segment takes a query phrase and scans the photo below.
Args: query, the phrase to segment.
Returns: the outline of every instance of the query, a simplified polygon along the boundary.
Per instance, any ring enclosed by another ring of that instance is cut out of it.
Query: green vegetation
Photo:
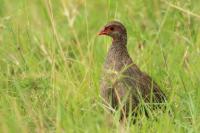
[[[156,80],[168,97],[169,101],[169,106],[174,112],[174,117],[171,117],[167,114],[160,115],[157,120],[148,119],[141,117],[142,124],[127,125],[126,130],[132,132],[164,132],[168,133],[175,132],[196,132],[200,131],[200,36],[200,16],[196,13],[200,13],[200,1],[194,0],[171,0],[169,4],[165,1],[155,0],[101,0],[28,0],[0,0],[0,106],[0,132],[4,133],[9,132],[55,132],[59,133],[64,132],[87,132],[89,133],[118,132],[120,127],[117,115],[113,116],[114,121],[112,127],[108,124],[108,120],[103,108],[99,94],[99,84],[102,67],[107,50],[110,47],[111,39],[106,37],[97,38],[97,33],[101,27],[109,21],[115,19],[119,20],[127,26],[129,36],[128,43],[129,52],[134,61],[141,69],[149,74]]]

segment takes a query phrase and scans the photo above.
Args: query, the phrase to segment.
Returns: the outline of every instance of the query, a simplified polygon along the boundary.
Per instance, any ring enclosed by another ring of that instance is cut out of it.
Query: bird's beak
[[[98,34],[99,35],[107,35],[107,31],[104,27]]]

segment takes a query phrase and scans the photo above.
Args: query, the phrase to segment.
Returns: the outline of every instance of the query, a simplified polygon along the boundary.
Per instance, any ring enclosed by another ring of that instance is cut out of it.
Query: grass
[[[200,79],[199,75],[200,71],[200,19],[199,14],[200,10],[199,6],[200,2],[196,0],[175,0],[169,1],[151,0],[131,0],[127,1],[119,0],[98,1],[90,0],[36,0],[32,1],[26,0],[0,0],[0,111],[0,132],[4,133],[9,132],[78,132],[100,133],[105,132],[119,132],[120,125],[115,115],[114,118],[114,126],[110,127],[107,121],[106,114],[103,109],[99,95],[99,83],[102,67],[107,50],[110,46],[111,40],[105,37],[97,37],[97,33],[101,27],[110,20],[117,19],[124,23],[128,30],[129,39],[128,43],[129,52],[134,61],[141,69],[149,74],[156,80],[168,97],[170,107],[174,112],[174,119],[166,114],[159,116],[157,121],[141,117],[142,125],[136,125],[129,124],[126,128],[127,132],[198,132],[200,129]]]

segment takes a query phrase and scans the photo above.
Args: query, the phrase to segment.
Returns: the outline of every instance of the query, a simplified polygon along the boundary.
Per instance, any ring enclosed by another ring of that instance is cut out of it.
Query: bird
[[[158,84],[146,73],[141,71],[138,66],[134,63],[130,56],[128,52],[127,45],[127,31],[124,25],[119,21],[114,20],[107,23],[100,31],[98,35],[108,36],[112,38],[112,43],[108,51],[105,61],[103,69],[103,73],[101,78],[100,87],[100,95],[103,100],[104,105],[111,110],[119,109],[121,113],[120,119],[125,119],[131,114],[138,114],[139,107],[143,102],[147,105],[152,102],[153,108],[157,108],[160,104],[165,103],[167,99],[165,94],[160,88]]]

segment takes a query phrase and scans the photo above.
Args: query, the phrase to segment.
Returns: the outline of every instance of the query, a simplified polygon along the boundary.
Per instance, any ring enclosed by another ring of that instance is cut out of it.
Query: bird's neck
[[[126,45],[126,40],[123,41],[113,40],[112,44],[108,52],[108,54],[106,59],[105,66],[103,66],[107,69],[113,69],[118,71],[122,70],[121,69],[125,64],[124,62],[130,58],[128,52]]]
[[[126,45],[127,41],[124,37],[123,41],[122,39],[118,40],[120,39],[115,40],[117,39],[113,39],[112,45],[111,46],[108,52],[107,59],[107,63],[114,61],[116,61],[120,63],[122,61],[121,59],[125,57],[128,57],[128,51]]]
[[[114,55],[119,53],[123,51],[126,52],[127,50],[127,48],[125,44],[119,41],[115,42],[117,41],[113,41],[111,46],[108,52],[109,52],[109,53]]]
[[[119,52],[122,51],[127,52],[127,46],[126,48],[127,42],[127,36],[123,36],[118,38],[113,38],[112,44],[110,49],[109,52],[115,52],[113,54],[118,52],[119,50]]]
[[[112,44],[119,44],[126,47],[127,43],[127,35],[128,34],[124,33],[125,34],[119,37],[113,38],[113,40]]]

